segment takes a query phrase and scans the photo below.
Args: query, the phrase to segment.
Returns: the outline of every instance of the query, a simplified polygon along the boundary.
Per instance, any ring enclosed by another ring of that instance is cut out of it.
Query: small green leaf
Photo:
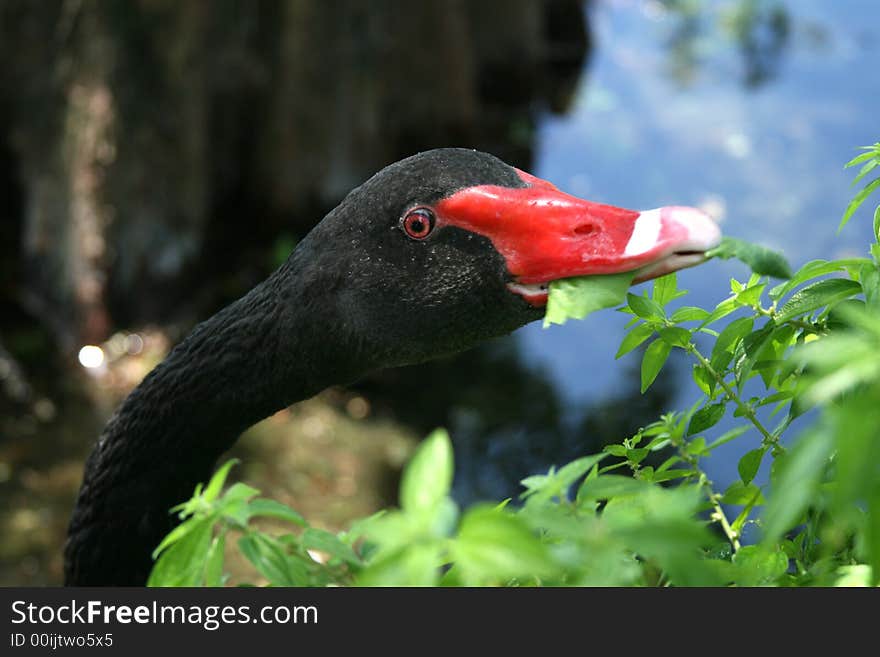
[[[686,435],[690,436],[708,429],[717,424],[724,415],[725,411],[725,404],[722,402],[705,406],[697,411],[692,417],[687,428]]]
[[[654,381],[668,358],[672,348],[669,344],[660,339],[655,339],[647,348],[643,357],[641,368],[641,392],[644,393]]]
[[[737,343],[752,331],[754,321],[754,317],[743,317],[730,322],[721,332],[716,340],[712,350],[710,360],[714,369],[719,372],[723,372],[729,363]]]
[[[749,451],[741,457],[738,463],[738,471],[742,481],[745,484],[750,484],[754,478],[761,464],[765,452],[765,448],[758,448]]]
[[[749,243],[739,239],[730,237],[723,237],[719,246],[706,252],[707,258],[718,257],[723,259],[736,258],[748,265],[754,273],[779,278],[790,278],[791,272],[788,262],[781,254],[765,247]]]
[[[628,449],[626,453],[626,457],[628,461],[632,463],[637,464],[641,463],[647,456],[649,454],[650,450],[646,448],[637,448],[633,449]]]
[[[286,553],[282,545],[275,539],[264,534],[256,533],[247,533],[238,540],[238,547],[244,555],[271,584],[282,586],[304,586],[308,580],[308,570],[305,564],[299,559]]]
[[[286,521],[301,527],[307,527],[308,523],[299,513],[287,506],[272,499],[260,498],[251,501],[248,506],[250,516],[255,517],[269,517]]]
[[[654,280],[652,293],[652,297],[659,305],[664,306],[675,298],[676,298],[677,286],[676,276],[674,272]]]
[[[865,163],[857,175],[852,182],[851,185],[855,186],[859,182],[869,173],[880,164],[880,159],[875,158]]]
[[[766,283],[749,287],[740,292],[735,295],[735,299],[736,303],[750,307],[754,307],[758,305],[760,300],[761,295],[766,287]]]
[[[710,399],[714,398],[714,393],[716,381],[704,366],[694,364],[692,371],[692,376],[694,381],[704,394],[706,394]]]
[[[764,504],[764,499],[760,489],[752,483],[745,484],[741,481],[737,480],[730,485],[723,495],[721,501],[723,504],[736,505],[747,505]]]
[[[638,316],[645,319],[665,320],[666,314],[662,306],[652,299],[630,293],[626,293],[626,297],[629,308]]]
[[[309,528],[305,530],[300,538],[300,542],[303,547],[307,549],[314,549],[326,553],[332,557],[354,565],[358,565],[362,562],[349,545],[342,542],[335,534],[322,530],[314,528]]]
[[[245,501],[258,495],[261,491],[242,482],[237,482],[226,490],[221,499],[219,509],[222,510],[227,506],[235,503]]]
[[[584,481],[577,493],[577,499],[579,503],[585,500],[602,500],[637,494],[645,490],[650,485],[645,482],[621,475],[601,475]]]
[[[880,178],[877,178],[868,184],[856,194],[854,198],[849,203],[838,227],[838,232],[840,232],[850,219],[855,212],[867,198],[872,193],[880,187]]]
[[[625,457],[628,449],[624,446],[619,444],[612,444],[604,446],[604,451],[614,456]]]
[[[614,358],[619,358],[633,350],[654,334],[654,330],[649,324],[639,324],[630,331],[624,338]]]
[[[688,442],[685,448],[685,454],[692,456],[701,456],[707,454],[706,445],[706,441],[704,437],[700,436]]]
[[[751,427],[748,425],[741,425],[743,426],[736,427],[726,432],[721,436],[706,447],[706,451],[710,451],[737,438],[747,432]]]
[[[400,496],[403,511],[418,513],[433,510],[449,493],[453,478],[453,457],[451,441],[446,431],[442,429],[436,429],[421,444],[403,473]]]
[[[768,294],[772,300],[778,300],[805,281],[825,275],[840,272],[849,267],[857,267],[870,262],[868,258],[852,258],[829,261],[820,259],[807,262],[793,275],[791,279],[771,289]]]
[[[659,336],[671,346],[685,348],[690,343],[692,335],[691,331],[678,327],[667,327],[659,330]]]
[[[731,297],[719,303],[716,307],[701,323],[699,327],[701,329],[738,310],[738,308],[733,297]]]
[[[582,319],[594,311],[622,304],[636,272],[631,271],[618,274],[569,278],[551,282],[543,326],[546,328],[552,324],[563,324],[569,319]]]
[[[702,308],[687,306],[675,310],[670,318],[673,323],[680,323],[688,321],[702,321],[709,317],[710,313]]]
[[[230,459],[223,464],[212,476],[202,495],[204,502],[210,502],[217,498],[221,490],[232,467],[240,462],[239,459]]]
[[[862,153],[858,155],[849,161],[844,165],[844,168],[849,168],[857,165],[869,160],[873,159],[877,157],[877,153],[868,150],[868,152]],[[862,147],[867,150],[872,147]]]
[[[803,288],[796,293],[780,308],[775,317],[776,322],[780,324],[821,307],[826,307],[862,292],[861,286],[857,281],[839,278],[832,278],[813,283]]]

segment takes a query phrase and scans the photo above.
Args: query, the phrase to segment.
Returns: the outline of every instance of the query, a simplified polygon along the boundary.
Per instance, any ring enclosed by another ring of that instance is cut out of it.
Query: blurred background
[[[485,150],[589,200],[642,209],[677,203],[700,206],[720,220],[726,233],[783,250],[796,267],[809,259],[864,253],[870,234],[865,214],[838,237],[835,226],[852,192],[843,165],[860,145],[880,140],[880,4],[872,0],[487,0],[361,1],[0,0],[0,585],[61,583],[61,547],[84,460],[107,418],[124,396],[190,329],[267,276],[315,223],[353,187],[390,162],[431,147],[464,146]],[[460,357],[376,374],[348,389],[331,389],[254,426],[232,451],[244,460],[234,474],[331,530],[395,501],[400,469],[419,438],[438,425],[449,428],[456,448],[455,494],[460,503],[517,495],[519,479],[621,440],[665,411],[688,408],[699,397],[682,358],[643,396],[638,394],[639,352],[613,360],[627,318],[608,311],[546,331],[537,323]],[[712,306],[726,296],[729,277],[748,277],[741,264],[715,261],[678,275],[689,305]],[[746,438],[713,458],[720,488],[736,477],[736,454],[756,446]]]

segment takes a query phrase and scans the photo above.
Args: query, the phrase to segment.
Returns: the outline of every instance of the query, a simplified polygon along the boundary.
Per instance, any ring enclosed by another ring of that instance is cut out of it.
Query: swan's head
[[[488,154],[466,149],[441,149],[425,152],[388,166],[352,192],[303,242],[315,264],[312,270],[335,313],[336,321],[349,335],[354,348],[374,352],[384,365],[414,362],[465,349],[482,340],[511,331],[543,316],[549,282],[562,278],[636,271],[636,283],[704,261],[704,252],[718,244],[721,234],[714,222],[699,210],[683,207],[666,207],[640,212],[587,201],[562,192],[552,184],[517,169]]]

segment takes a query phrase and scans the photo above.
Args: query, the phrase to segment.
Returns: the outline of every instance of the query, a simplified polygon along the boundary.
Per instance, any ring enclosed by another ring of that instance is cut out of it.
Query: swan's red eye
[[[408,212],[402,219],[402,225],[404,230],[409,237],[419,240],[426,238],[434,228],[435,218],[431,210],[424,208],[418,208]]]

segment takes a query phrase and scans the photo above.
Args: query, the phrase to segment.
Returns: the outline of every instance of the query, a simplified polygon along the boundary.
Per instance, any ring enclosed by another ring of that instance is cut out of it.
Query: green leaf
[[[716,340],[712,350],[710,361],[715,371],[721,373],[725,370],[731,359],[737,343],[743,338],[750,333],[753,327],[754,321],[754,317],[742,317],[731,322],[723,329]]]
[[[748,432],[751,427],[748,425],[741,425],[743,426],[736,427],[726,432],[713,442],[706,446],[706,451],[711,451],[718,447],[731,441]]]
[[[645,482],[621,475],[601,475],[584,481],[577,493],[578,504],[585,500],[601,500],[636,494],[644,491],[650,485]]]
[[[694,381],[703,393],[707,395],[710,399],[714,398],[714,390],[715,392],[716,381],[705,367],[695,364],[692,369],[692,377]]]
[[[768,294],[772,300],[778,300],[805,281],[825,275],[840,272],[849,267],[857,267],[870,262],[868,258],[852,258],[829,261],[820,259],[807,262],[793,275],[791,279],[771,289]]]
[[[880,159],[875,158],[865,163],[857,175],[852,182],[851,185],[855,185],[859,182],[869,173],[880,164]]]
[[[203,517],[193,517],[181,523],[172,529],[162,540],[152,553],[152,557],[154,560],[168,547],[176,543],[193,531],[200,528],[202,523],[207,518]],[[213,514],[207,517],[213,522],[216,516]]]
[[[733,561],[736,566],[735,573],[735,582],[741,586],[751,586],[772,585],[787,571],[789,560],[787,556],[782,550],[776,549],[769,550],[757,545],[748,545],[739,549],[735,555]]]
[[[775,459],[777,474],[772,484],[772,494],[765,508],[763,516],[764,537],[762,543],[766,548],[778,542],[781,536],[797,522],[812,499],[833,448],[833,438],[829,432],[825,431],[812,430],[800,439],[788,453]]]
[[[355,565],[359,565],[362,562],[349,545],[342,542],[335,534],[322,530],[314,528],[309,528],[305,530],[300,538],[300,543],[304,548],[318,550],[347,563]]]
[[[453,457],[451,441],[446,431],[442,429],[436,429],[421,444],[403,473],[400,496],[402,509],[408,512],[418,513],[434,510],[449,493],[453,478]]]
[[[723,402],[706,406],[697,411],[692,417],[687,428],[686,435],[690,436],[710,428],[719,422],[724,415],[725,411],[725,404]]]
[[[764,499],[760,489],[752,483],[746,484],[739,480],[732,483],[727,489],[723,495],[721,501],[723,504],[734,505],[747,505],[764,504]]]
[[[733,297],[731,297],[719,303],[716,307],[701,323],[699,328],[701,329],[738,310],[738,308]]]
[[[765,284],[755,285],[747,288],[735,295],[735,300],[738,304],[751,307],[755,307],[759,305],[761,295],[766,287],[766,282]]]
[[[221,499],[220,510],[225,505],[230,503],[249,500],[259,494],[259,490],[241,482],[237,482],[226,490]]]
[[[624,446],[619,444],[612,444],[610,445],[606,445],[603,449],[608,453],[614,456],[625,457],[628,449]]]
[[[664,306],[676,297],[677,287],[676,276],[674,272],[654,280],[652,293],[652,297],[660,306]]]
[[[666,319],[666,314],[662,306],[652,299],[630,293],[626,293],[626,297],[629,308],[638,316],[644,319],[652,319],[660,321]]]
[[[214,516],[190,519],[187,523],[191,523],[186,532],[166,548],[164,548],[149,577],[147,586],[153,587],[196,586],[200,584],[205,568],[211,541]]]
[[[537,475],[526,478],[521,483],[528,489],[522,494],[523,498],[529,499],[533,502],[543,503],[555,497],[561,500],[567,499],[569,489],[575,481],[581,477],[613,451],[606,448],[606,452],[577,459],[565,465],[557,471],[553,468],[545,475]],[[625,457],[627,450],[623,446],[618,445],[623,451],[617,454]]]
[[[859,277],[865,296],[867,306],[875,310],[880,309],[880,267],[875,263],[870,263],[862,266]]]
[[[594,311],[622,304],[636,272],[631,271],[618,274],[569,278],[550,282],[548,301],[543,325],[545,329],[552,324],[563,324],[569,319],[582,319]]]
[[[667,327],[659,330],[659,336],[671,346],[676,347],[686,348],[690,342],[692,335],[691,331],[678,327]]]
[[[685,306],[674,311],[670,319],[673,323],[680,323],[688,321],[703,321],[711,314],[707,311],[701,308],[689,306]]]
[[[247,533],[238,540],[238,546],[242,553],[271,584],[281,586],[304,586],[308,581],[308,568],[300,559],[287,554],[282,546],[276,539],[260,533]]]
[[[738,463],[738,471],[742,481],[745,485],[751,483],[760,467],[765,452],[765,448],[758,448],[749,451],[741,457]]]
[[[308,523],[300,514],[288,506],[272,499],[260,498],[251,501],[248,506],[249,514],[252,517],[269,517],[286,521],[301,527],[307,527]]]
[[[765,247],[749,243],[739,239],[730,237],[723,237],[719,246],[706,252],[706,258],[718,257],[723,259],[736,258],[748,265],[753,273],[780,278],[789,278],[792,274],[787,260],[779,253]]]
[[[439,546],[434,542],[426,544],[416,544],[407,546],[382,556],[358,574],[356,584],[360,586],[436,586],[440,578],[440,568],[443,564],[441,560]]]
[[[665,363],[672,349],[671,345],[660,339],[655,339],[647,348],[643,357],[641,368],[641,392],[644,393],[654,381]]]
[[[230,459],[223,464],[212,476],[202,495],[204,502],[210,502],[217,498],[221,490],[232,467],[240,462],[239,459]]]
[[[754,365],[766,347],[772,344],[771,338],[776,327],[772,319],[760,329],[746,336],[740,344],[741,352],[737,354],[737,361],[734,370],[740,392],[752,371]]]
[[[840,232],[850,219],[855,212],[867,198],[872,193],[880,187],[880,179],[879,177],[866,185],[863,189],[858,192],[848,205],[838,227],[838,232]]]
[[[654,334],[654,330],[649,324],[639,324],[630,331],[624,338],[614,358],[619,358],[633,350]]]
[[[839,278],[832,278],[813,283],[803,288],[796,293],[780,308],[775,317],[776,322],[780,324],[821,307],[826,307],[862,292],[861,286],[857,281]]]
[[[852,159],[845,164],[843,168],[849,168],[857,165],[869,160],[873,159],[877,157],[876,153],[869,150],[868,152],[862,153]],[[871,147],[862,147],[866,149]]]
[[[552,573],[555,568],[547,548],[531,530],[525,520],[513,514],[488,506],[474,506],[464,515],[458,534],[450,548],[453,559],[461,571],[466,583],[501,582],[514,577],[528,578]]]
[[[647,457],[650,452],[650,450],[646,448],[636,448],[634,449],[628,449],[626,453],[626,457],[628,461],[634,464],[639,464]]]
[[[223,571],[224,567],[225,539],[226,533],[222,530],[218,536],[214,538],[207,556],[204,579],[204,586],[215,587],[222,586],[224,577]]]

